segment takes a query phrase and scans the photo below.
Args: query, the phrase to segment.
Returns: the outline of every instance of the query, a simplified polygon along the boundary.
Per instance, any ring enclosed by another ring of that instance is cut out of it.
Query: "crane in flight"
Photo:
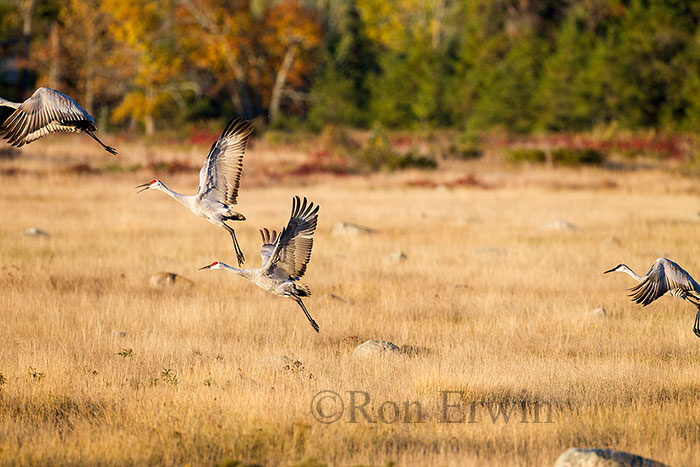
[[[287,225],[278,236],[275,230],[264,229],[260,231],[263,243],[261,251],[262,263],[260,268],[241,269],[229,266],[224,263],[216,261],[199,269],[222,269],[230,271],[247,279],[264,290],[276,295],[293,299],[301,308],[315,331],[319,333],[319,326],[310,315],[302,301],[302,297],[308,297],[311,293],[309,287],[296,282],[305,274],[310,257],[313,244],[313,236],[317,223],[319,207],[307,202],[306,197],[301,202],[299,196],[294,196],[292,204],[292,213]]]
[[[634,302],[646,306],[665,294],[688,301],[697,307],[697,309],[693,331],[696,336],[700,338],[700,285],[682,268],[676,263],[666,258],[658,258],[645,276],[640,276],[623,263],[603,273],[608,273],[617,271],[626,273],[638,281],[638,284],[630,289],[630,296]]]
[[[9,107],[15,109],[0,127],[0,133],[11,145],[19,147],[32,142],[48,134],[60,132],[83,132],[87,134],[100,144],[109,153],[116,155],[117,151],[112,147],[106,145],[95,135],[96,123],[93,117],[69,96],[50,88],[39,87],[30,98],[21,103],[13,102],[0,97],[0,106]]]
[[[237,240],[234,229],[227,225],[225,221],[244,221],[246,217],[231,208],[237,203],[237,197],[243,165],[243,158],[247,142],[252,130],[251,123],[235,117],[228,123],[219,139],[212,146],[200,172],[200,179],[198,192],[194,195],[182,195],[171,190],[163,184],[160,180],[156,179],[136,187],[141,189],[139,193],[149,189],[154,189],[164,192],[182,204],[196,215],[205,218],[210,222],[227,230],[232,238],[239,266],[243,264],[245,259]]]

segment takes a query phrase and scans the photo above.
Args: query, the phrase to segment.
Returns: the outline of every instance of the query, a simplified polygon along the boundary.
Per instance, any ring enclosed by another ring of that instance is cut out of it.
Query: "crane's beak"
[[[137,192],[137,194],[147,190],[150,188],[150,184],[148,183],[146,183],[135,187],[136,189],[141,188],[143,188]]]
[[[198,269],[199,270],[207,269],[211,268],[211,265],[206,265],[208,266],[204,266]]]
[[[616,271],[617,270],[617,266],[613,268],[603,272],[603,274],[605,274]]]

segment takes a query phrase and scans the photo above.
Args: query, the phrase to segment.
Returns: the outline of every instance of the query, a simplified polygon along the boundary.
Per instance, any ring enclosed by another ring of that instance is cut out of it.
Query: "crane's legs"
[[[117,155],[117,150],[112,147],[106,145],[90,130],[85,130],[85,134],[86,133],[101,145],[108,152],[114,155]]]
[[[696,336],[700,338],[700,306],[698,306],[698,309],[696,313],[696,317],[695,319],[693,331]]]
[[[234,230],[229,226],[226,223],[222,222],[222,224],[226,230],[230,233],[233,241],[234,247],[237,256],[238,266],[242,266],[245,260],[245,258],[238,243]]]
[[[318,325],[313,319],[308,312],[305,306],[300,298],[293,296],[292,297],[299,305],[302,309],[314,330],[318,333],[319,333],[319,327]]]

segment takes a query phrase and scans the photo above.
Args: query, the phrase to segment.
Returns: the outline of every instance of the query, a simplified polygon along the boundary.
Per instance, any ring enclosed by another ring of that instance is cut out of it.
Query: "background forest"
[[[264,120],[277,127],[319,130],[328,123],[367,129],[378,123],[387,128],[416,128],[499,129],[517,133],[569,131],[578,132],[602,127],[687,132],[700,128],[700,1],[660,0],[283,0],[3,0],[0,4],[0,95],[17,100],[25,98],[35,86],[46,85],[69,93],[96,117],[103,130],[136,129],[152,135],[157,129],[182,127],[185,122],[228,118],[233,114]]]

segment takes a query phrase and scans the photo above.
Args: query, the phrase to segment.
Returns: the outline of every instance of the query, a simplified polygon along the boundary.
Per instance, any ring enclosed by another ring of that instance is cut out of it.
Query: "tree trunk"
[[[293,65],[297,49],[296,43],[289,46],[286,52],[281,65],[277,73],[272,93],[269,112],[270,120],[273,121],[278,117],[280,104],[282,92],[286,83],[287,77],[290,70]]]
[[[54,21],[51,25],[49,38],[50,48],[50,54],[51,60],[49,66],[49,87],[56,89],[59,87],[60,73],[60,43],[58,22]]]
[[[153,116],[150,114],[148,114],[144,116],[144,120],[145,132],[146,136],[153,136],[155,133],[155,122]]]
[[[144,120],[145,132],[146,136],[153,136],[155,132],[155,121],[153,116],[151,112],[148,110],[144,116]],[[151,88],[147,88],[146,93],[146,105],[149,107],[153,98],[153,92]]]
[[[19,4],[20,14],[22,21],[23,47],[22,54],[22,63],[19,70],[20,80],[19,85],[20,91],[20,95],[24,96],[27,92],[29,88],[28,75],[25,71],[29,67],[30,49],[32,30],[32,20],[35,4],[35,0],[20,0]]]
[[[438,51],[440,47],[441,43],[442,35],[442,27],[444,19],[445,7],[445,0],[436,0],[434,7],[434,24],[432,30],[432,47],[434,51]]]
[[[85,107],[88,113],[92,114],[94,109],[94,102],[95,58],[95,44],[96,36],[94,24],[88,25],[86,51],[85,74]]]

